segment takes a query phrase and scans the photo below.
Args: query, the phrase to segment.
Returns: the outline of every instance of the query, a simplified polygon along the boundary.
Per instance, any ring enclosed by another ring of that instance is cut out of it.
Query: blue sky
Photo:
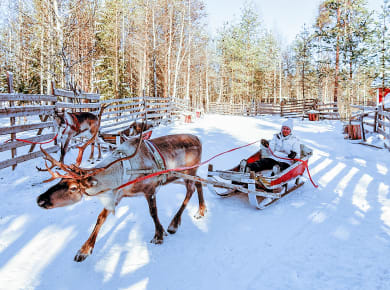
[[[271,29],[280,35],[283,42],[290,43],[301,30],[304,24],[311,25],[314,21],[314,19],[317,14],[317,10],[320,0],[253,0],[258,10],[258,12],[265,26],[269,29]],[[220,28],[224,22],[230,22],[239,19],[241,13],[240,9],[244,6],[245,0],[203,0],[206,6],[206,10],[208,14],[210,30],[213,34],[219,26]],[[383,3],[383,0],[367,0],[370,9],[379,9],[381,4]]]

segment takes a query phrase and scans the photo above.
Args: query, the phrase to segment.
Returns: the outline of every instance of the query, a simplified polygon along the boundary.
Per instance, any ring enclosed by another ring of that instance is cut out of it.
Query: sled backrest
[[[312,155],[313,151],[312,149],[303,144],[300,144],[301,156],[302,157],[304,157]]]

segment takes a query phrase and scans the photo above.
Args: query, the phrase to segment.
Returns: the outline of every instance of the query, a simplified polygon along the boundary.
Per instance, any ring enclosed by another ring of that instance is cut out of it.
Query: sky
[[[254,0],[252,1],[256,6],[259,14],[267,29],[271,29],[279,35],[283,42],[291,43],[295,37],[302,29],[304,24],[311,25],[314,21],[317,14],[317,10],[320,0],[298,0],[294,1],[290,0]],[[210,31],[213,35],[216,32],[217,28],[222,26],[226,22],[230,23],[235,20],[239,19],[241,13],[240,9],[244,6],[245,0],[203,0],[206,6],[206,10],[208,14]],[[367,0],[369,9],[379,9],[384,0]]]
[[[98,236],[93,253],[82,263],[73,262],[73,258],[90,234],[103,207],[97,197],[86,198],[71,206],[46,210],[38,207],[36,197],[58,181],[42,184],[42,180],[49,178],[49,173],[36,171],[35,166],[44,167],[43,158],[26,161],[13,171],[9,168],[0,170],[0,290],[32,289],[37,290],[67,289],[190,290],[237,290],[290,289],[343,290],[390,289],[390,152],[358,144],[343,138],[341,121],[316,121],[295,119],[293,133],[314,152],[309,161],[310,174],[319,188],[315,189],[309,180],[302,186],[263,210],[256,210],[248,201],[247,195],[242,194],[222,198],[203,186],[203,192],[208,211],[202,219],[193,218],[199,208],[197,194],[193,195],[182,215],[182,222],[176,234],[165,236],[163,245],[149,243],[154,234],[154,226],[145,198],[141,196],[123,199],[117,207],[115,215],[109,215]],[[270,139],[281,128],[284,118],[266,115],[259,117],[216,115],[206,115],[192,123],[176,122],[154,128],[152,138],[179,133],[190,133],[198,136],[202,143],[202,161],[228,150],[241,146],[262,138]],[[156,197],[159,218],[165,230],[183,201],[185,194],[185,184],[171,183],[159,188]],[[227,170],[257,151],[259,147],[258,143],[219,156],[211,161],[215,170]],[[68,164],[74,161],[78,150],[73,148],[64,158]],[[198,176],[207,179],[207,165],[198,168]],[[4,160],[9,151],[0,152],[0,160]]]

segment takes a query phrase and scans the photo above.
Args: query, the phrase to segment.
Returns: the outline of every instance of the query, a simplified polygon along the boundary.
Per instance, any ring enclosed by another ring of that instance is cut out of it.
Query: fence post
[[[378,132],[377,131],[377,125],[378,121],[377,123],[378,116],[378,112],[376,109],[374,117],[374,133]]]
[[[284,102],[283,100],[280,104],[280,116],[283,117],[283,108]]]
[[[361,123],[362,138],[364,142],[365,141],[366,141],[364,126],[364,115],[361,115],[360,119]]]
[[[13,82],[13,73],[12,73],[8,71],[6,73],[7,77],[8,91],[11,95],[12,94],[14,93]],[[11,149],[11,154],[12,158],[15,158],[17,155],[16,148],[12,148],[14,149]],[[10,126],[14,126],[15,124],[15,117],[10,117]],[[11,142],[14,142],[16,138],[16,133],[11,133]],[[14,102],[12,101],[9,102],[10,107],[12,107],[14,106]],[[14,170],[16,168],[17,164],[16,164],[12,166],[12,170]]]

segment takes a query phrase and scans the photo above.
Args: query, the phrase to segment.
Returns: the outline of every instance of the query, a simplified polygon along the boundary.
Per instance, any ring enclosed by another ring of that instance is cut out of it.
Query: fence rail
[[[308,112],[314,109],[319,116],[319,119],[339,119],[340,117],[338,111],[337,103],[320,103],[315,99],[306,99],[304,100],[298,100],[284,101],[280,104],[270,104],[253,102],[249,104],[211,103],[210,102],[209,112],[214,113],[221,114],[244,115],[252,116],[261,115],[266,115],[270,114],[274,115],[278,115],[291,118],[308,118]]]
[[[360,111],[351,116],[349,123],[350,125],[354,123],[361,126],[362,138],[366,142],[366,133],[378,133],[382,135],[388,140],[390,137],[390,112],[381,110],[382,108],[369,107],[359,108],[364,110]]]
[[[0,164],[0,170],[10,166],[14,169],[19,163],[43,156],[41,152],[34,144],[16,140],[21,139],[30,142],[47,142],[55,137],[53,122],[49,118],[55,110],[88,111],[97,114],[103,104],[111,105],[103,112],[101,124],[101,133],[116,133],[129,127],[132,122],[146,118],[148,123],[154,126],[167,122],[179,117],[180,112],[188,109],[186,102],[176,98],[171,100],[157,97],[138,97],[118,99],[100,100],[100,95],[82,92],[81,93],[55,88],[53,82],[51,95],[37,94],[24,94],[14,93],[12,73],[7,73],[9,93],[0,93],[0,151],[1,155]],[[46,151],[50,153],[58,151],[59,147],[56,142],[43,145]],[[11,152],[9,156],[6,151]]]

